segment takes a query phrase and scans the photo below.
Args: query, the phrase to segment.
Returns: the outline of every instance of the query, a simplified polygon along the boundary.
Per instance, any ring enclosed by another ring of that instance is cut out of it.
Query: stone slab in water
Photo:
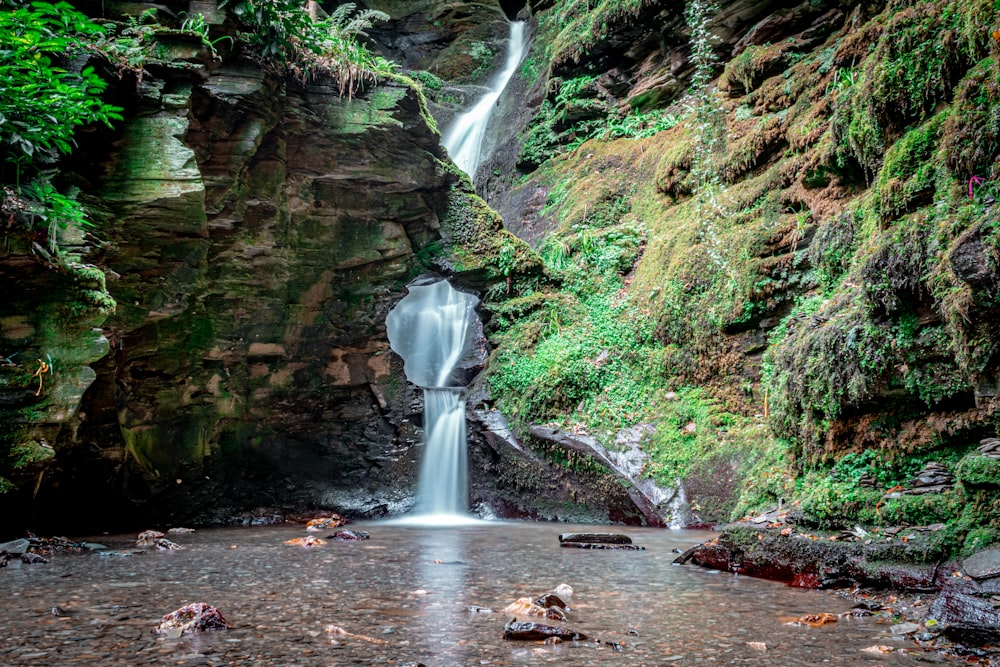
[[[624,534],[606,533],[564,533],[559,536],[560,543],[592,543],[615,544],[632,544],[631,538]]]
[[[967,558],[963,563],[963,570],[970,576],[974,578],[981,579],[993,577],[1000,575],[1000,548],[994,548],[981,551]]]
[[[587,636],[567,628],[532,622],[521,622],[513,620],[505,624],[504,639],[511,640],[537,641],[555,637],[564,640],[585,640]]]
[[[566,548],[592,549],[615,550],[645,550],[645,547],[632,544],[614,544],[591,542],[564,542],[559,546]]]
[[[6,552],[12,555],[18,555],[26,551],[30,545],[29,540],[21,538],[8,542],[0,543],[0,552]]]

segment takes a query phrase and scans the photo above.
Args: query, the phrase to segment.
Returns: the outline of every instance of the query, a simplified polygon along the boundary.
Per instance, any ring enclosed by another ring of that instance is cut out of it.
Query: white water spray
[[[468,111],[456,117],[444,135],[443,144],[457,166],[474,178],[476,170],[479,166],[483,137],[498,100],[524,55],[526,45],[525,38],[525,22],[515,21],[510,23],[510,34],[506,59],[503,70],[496,75],[487,93]]]
[[[386,323],[390,345],[403,359],[406,378],[424,389],[424,420],[425,448],[418,485],[418,502],[412,514],[423,524],[453,524],[468,520],[468,498],[465,405],[463,389],[455,386],[454,372],[462,357],[470,329],[476,320],[475,309],[479,299],[475,296],[454,290],[447,281],[442,280],[428,285],[411,285],[407,296],[399,302],[387,316]]]

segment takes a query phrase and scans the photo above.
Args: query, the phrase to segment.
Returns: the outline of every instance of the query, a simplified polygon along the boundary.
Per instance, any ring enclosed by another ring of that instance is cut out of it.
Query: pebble
[[[915,633],[920,630],[920,626],[915,623],[900,623],[890,627],[890,632],[894,635],[902,635]]]

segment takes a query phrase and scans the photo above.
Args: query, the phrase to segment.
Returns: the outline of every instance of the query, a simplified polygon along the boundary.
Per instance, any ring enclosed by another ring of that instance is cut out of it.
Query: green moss
[[[956,477],[963,485],[971,487],[985,487],[1000,488],[1000,460],[991,458],[976,453],[968,455],[960,461],[955,472]]]
[[[961,548],[960,556],[967,557],[985,548],[993,546],[1000,542],[1000,528],[989,526],[991,527],[984,527],[972,528],[966,535]]]
[[[786,40],[776,44],[750,45],[725,65],[724,77],[730,82],[739,82],[746,93],[752,92],[763,79],[785,70],[797,54],[792,53],[795,47],[794,40]]]
[[[657,190],[675,199],[683,195],[690,194],[694,187],[690,175],[694,154],[694,143],[686,132],[683,139],[671,142],[667,146],[656,167],[655,179]],[[678,129],[674,134],[678,134],[682,131]]]
[[[14,469],[22,468],[51,460],[55,456],[55,452],[49,447],[42,447],[36,440],[30,440],[17,443],[11,448],[10,452],[11,464]]]
[[[573,61],[578,62],[600,42],[611,35],[617,21],[627,16],[635,16],[649,0],[565,0],[561,0],[557,7],[543,14],[539,21],[539,31],[547,47],[546,51],[550,61],[556,65]]]
[[[992,172],[995,156],[1000,148],[1000,68],[995,58],[987,58],[976,65],[962,81],[956,93],[953,112],[948,117],[943,129],[942,152],[946,163],[958,179],[965,183],[974,176],[984,177]]]
[[[940,162],[932,158],[938,146],[942,126],[950,115],[950,109],[939,113],[922,125],[908,132],[887,151],[884,162],[873,185],[874,201],[874,211],[884,223],[929,202],[933,194]]]
[[[461,273],[476,273],[484,275],[488,283],[516,274],[536,274],[541,268],[540,260],[528,245],[503,228],[501,219],[482,199],[469,190],[468,184],[454,185],[450,193],[448,210],[442,225],[442,235],[447,245],[450,260],[455,270]]]

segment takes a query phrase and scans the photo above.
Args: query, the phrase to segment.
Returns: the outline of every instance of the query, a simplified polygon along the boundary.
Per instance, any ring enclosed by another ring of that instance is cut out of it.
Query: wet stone
[[[0,552],[5,552],[10,555],[18,555],[26,551],[30,545],[29,539],[18,539],[0,544]]]
[[[328,539],[339,541],[360,541],[370,539],[370,534],[364,531],[342,530],[327,536]]]
[[[980,551],[966,559],[963,563],[963,568],[966,574],[977,579],[982,579],[994,577],[1000,575],[1000,548],[994,548]]]
[[[533,622],[521,622],[513,619],[505,625],[504,639],[509,640],[536,641],[544,640],[553,637],[563,640],[586,640],[586,636],[568,628]]]
[[[564,542],[559,546],[566,548],[593,549],[613,550],[634,551],[645,550],[645,547],[631,544],[614,544],[598,543],[576,542]]]

